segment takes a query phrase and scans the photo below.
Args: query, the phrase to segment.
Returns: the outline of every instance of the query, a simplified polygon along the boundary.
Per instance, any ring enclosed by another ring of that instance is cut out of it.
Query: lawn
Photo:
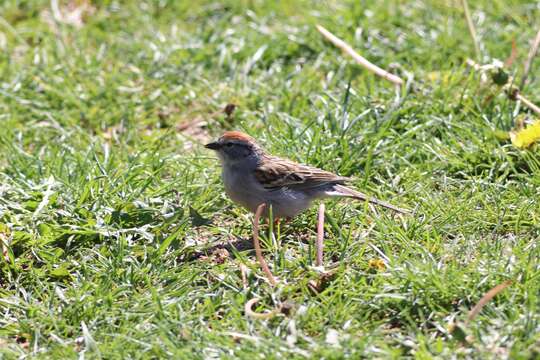
[[[507,71],[519,81],[531,43],[539,28],[539,3],[514,0],[469,1],[471,16],[477,32],[480,54],[476,53],[460,1],[183,1],[72,1],[8,0],[0,2],[0,236],[4,244],[0,265],[0,358],[290,358],[491,358],[531,359],[540,357],[540,148],[518,149],[506,136],[516,124],[534,120],[534,114],[496,89],[465,64],[467,57],[482,63],[510,59]],[[242,130],[258,139],[270,152],[355,178],[355,188],[415,212],[404,217],[354,201],[327,202],[324,270],[315,267],[316,207],[281,226],[270,237],[264,226],[261,232],[265,256],[279,284],[272,288],[257,264],[250,240],[252,216],[225,197],[216,156],[201,145],[230,129]],[[362,68],[318,34],[315,24],[321,24],[374,63],[408,80],[398,93],[389,82]],[[540,103],[540,61],[535,60],[523,93],[533,102]],[[467,321],[468,313],[490,289],[509,280],[513,283],[490,300],[474,319]],[[254,312],[281,311],[263,320],[245,314],[245,303],[259,297]]]

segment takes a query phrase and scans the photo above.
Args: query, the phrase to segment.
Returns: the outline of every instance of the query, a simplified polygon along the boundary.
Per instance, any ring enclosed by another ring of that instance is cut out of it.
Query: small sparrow
[[[314,200],[332,197],[341,197],[357,199],[385,207],[401,213],[408,213],[409,211],[370,197],[344,185],[352,180],[311,166],[296,163],[292,161],[268,154],[249,135],[236,131],[227,131],[218,140],[205,145],[206,148],[216,151],[222,165],[222,177],[226,193],[234,201],[254,213],[258,206],[264,202],[267,206],[272,206],[273,216],[277,218],[291,218],[309,208]]]

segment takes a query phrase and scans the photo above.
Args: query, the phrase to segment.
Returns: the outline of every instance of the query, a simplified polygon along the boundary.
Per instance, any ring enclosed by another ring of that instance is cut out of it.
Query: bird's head
[[[246,162],[252,162],[257,160],[262,151],[253,138],[246,134],[238,131],[226,131],[220,138],[215,141],[205,145],[206,148],[216,151],[220,159],[224,165],[231,165]]]

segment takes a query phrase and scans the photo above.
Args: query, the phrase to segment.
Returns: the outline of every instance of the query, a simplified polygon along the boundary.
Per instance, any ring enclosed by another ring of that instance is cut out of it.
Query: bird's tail
[[[368,196],[358,191],[349,188],[343,185],[336,184],[331,191],[327,191],[326,194],[329,196],[339,196],[352,198],[360,200],[367,201],[370,203],[387,208],[399,213],[407,214],[411,212],[410,210],[406,209],[399,208],[387,202],[376,199]]]

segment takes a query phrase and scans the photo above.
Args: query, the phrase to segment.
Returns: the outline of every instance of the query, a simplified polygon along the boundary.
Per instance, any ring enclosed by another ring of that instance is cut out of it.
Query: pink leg
[[[316,259],[315,266],[323,266],[323,250],[324,228],[324,217],[325,207],[324,203],[319,204],[318,219],[317,228],[316,251]]]
[[[266,275],[271,285],[275,286],[277,283],[275,279],[267,265],[262,254],[258,236],[259,228],[259,220],[262,213],[266,205],[267,204],[263,203],[258,206],[256,211],[254,219],[253,234],[253,239],[257,260],[258,260],[263,271]]]

